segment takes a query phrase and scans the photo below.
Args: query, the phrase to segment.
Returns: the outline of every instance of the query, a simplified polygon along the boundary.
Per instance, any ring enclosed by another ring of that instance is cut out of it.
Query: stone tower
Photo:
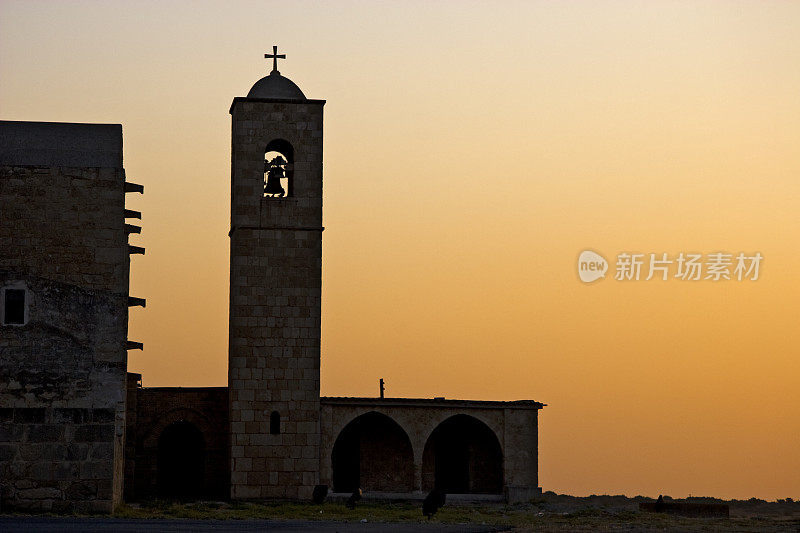
[[[324,100],[308,100],[297,86],[277,71],[277,50],[273,52],[273,72],[256,82],[246,97],[235,97],[231,106],[232,124],[232,166],[230,250],[229,389],[231,436],[231,497],[237,499],[260,498],[309,498],[319,476],[320,414],[320,343],[322,228],[322,128]]]
[[[140,232],[141,227],[126,223],[126,218],[140,218],[142,214],[125,209],[126,192],[143,192],[143,187],[126,181],[123,160],[121,125],[0,121],[0,506],[4,511],[12,509],[41,512],[110,512],[122,499],[127,349],[141,348],[141,344],[127,341],[128,306],[145,304],[141,299],[129,297],[129,253],[145,253],[143,248],[128,245],[128,234]]]

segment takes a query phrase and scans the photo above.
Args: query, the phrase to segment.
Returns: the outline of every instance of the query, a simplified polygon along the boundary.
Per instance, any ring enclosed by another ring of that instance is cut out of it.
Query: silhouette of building
[[[16,375],[23,375],[52,357],[32,335],[25,346],[5,339],[42,329],[54,336],[89,337],[90,321],[73,325],[77,331],[65,333],[61,323],[71,319],[58,314],[41,315],[38,303],[27,311],[25,325],[2,326],[3,351],[15,356],[16,366],[4,366],[0,390],[0,461],[3,504],[48,509],[94,505],[106,509],[120,501],[123,477],[125,499],[168,498],[310,499],[315,485],[328,485],[334,493],[350,493],[361,487],[366,495],[421,497],[435,487],[449,494],[471,494],[491,500],[523,501],[538,493],[538,411],[545,405],[531,400],[508,402],[397,398],[320,397],[320,336],[322,253],[322,145],[324,100],[307,99],[299,87],[278,72],[276,59],[284,57],[273,50],[273,70],[253,86],[246,97],[235,97],[232,104],[231,248],[228,388],[145,388],[138,373],[124,378],[128,274],[124,216],[124,172],[121,168],[121,131],[115,179],[106,196],[116,210],[96,213],[97,223],[73,234],[63,244],[66,255],[36,256],[29,270],[0,256],[0,281],[9,287],[22,281],[34,287],[29,301],[45,301],[33,282],[41,262],[55,270],[72,268],[72,251],[87,248],[84,232],[106,235],[103,224],[113,224],[116,252],[108,292],[118,298],[114,311],[114,379],[101,380],[78,402],[87,408],[86,427],[112,427],[114,452],[103,459],[112,489],[102,497],[69,490],[94,478],[82,463],[60,482],[54,473],[63,462],[29,439],[36,432],[15,420],[31,416],[25,409],[39,409],[45,414],[30,425],[53,427],[53,450],[75,445],[75,422],[58,417],[59,410],[71,406],[64,392],[38,397],[34,404],[11,391]],[[32,227],[13,225],[19,210],[1,210],[4,243],[10,240],[23,256],[34,243],[29,237],[43,232],[46,208],[55,198],[36,198],[43,205]],[[36,196],[42,184],[35,168],[20,171],[3,167],[0,206],[14,206],[20,199],[14,187],[30,188],[26,194]],[[99,268],[111,245],[101,242],[89,255],[87,269]],[[36,456],[52,478],[35,480],[23,457]],[[103,320],[96,300],[70,302],[78,311]],[[63,209],[86,210],[84,196],[67,194],[59,200]],[[112,422],[94,423],[92,409],[107,409]],[[76,172],[85,174],[97,161],[76,161]],[[80,287],[89,278],[78,277],[68,282]],[[108,366],[96,358],[90,363],[105,370]],[[54,380],[65,370],[54,366]],[[124,476],[120,450],[124,442]]]

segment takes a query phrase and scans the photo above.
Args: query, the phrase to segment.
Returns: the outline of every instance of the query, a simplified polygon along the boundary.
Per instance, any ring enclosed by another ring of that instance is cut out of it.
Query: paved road
[[[86,531],[115,533],[198,532],[240,532],[267,531],[274,533],[318,532],[327,533],[369,532],[394,533],[478,533],[498,531],[494,527],[486,526],[442,524],[438,523],[376,523],[317,521],[231,520],[224,521],[216,520],[152,519],[72,518],[43,517],[0,517],[0,533],[43,533],[60,532],[81,533]]]

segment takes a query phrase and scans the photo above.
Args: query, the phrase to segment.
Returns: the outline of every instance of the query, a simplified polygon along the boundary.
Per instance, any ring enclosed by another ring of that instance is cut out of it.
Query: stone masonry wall
[[[228,431],[228,391],[226,387],[167,387],[141,388],[140,374],[129,374],[127,399],[128,421],[126,451],[125,501],[139,501],[158,497],[159,470],[158,465],[159,440],[164,430],[176,422],[188,422],[195,426],[203,435],[203,486],[197,491],[200,497],[208,499],[225,499],[229,498]]]
[[[232,186],[229,375],[231,442],[231,497],[236,499],[257,498],[308,499],[319,476],[319,397],[322,225],[322,101],[287,102],[237,98],[232,108]],[[274,139],[287,140],[294,149],[294,196],[277,199],[263,198],[265,147]],[[275,410],[281,417],[281,434],[269,434],[269,416]]]
[[[0,287],[14,284],[28,288],[29,320],[25,326],[0,326],[0,494],[2,508],[49,510],[110,511],[121,499],[124,418],[128,281],[129,262],[124,223],[124,170],[118,168],[37,166],[0,166]],[[117,134],[121,151],[121,129],[109,126]]]

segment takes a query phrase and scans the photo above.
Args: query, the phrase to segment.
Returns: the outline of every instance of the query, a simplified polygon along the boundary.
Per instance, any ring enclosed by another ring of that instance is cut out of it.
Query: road
[[[274,533],[318,532],[327,533],[372,532],[390,533],[474,533],[493,532],[499,530],[490,526],[431,523],[400,523],[313,521],[290,520],[286,521],[270,520],[226,520],[142,519],[87,518],[32,517],[0,517],[0,530],[4,533],[43,533],[60,532],[81,533],[86,531],[115,533],[206,532],[242,532],[267,531]]]

